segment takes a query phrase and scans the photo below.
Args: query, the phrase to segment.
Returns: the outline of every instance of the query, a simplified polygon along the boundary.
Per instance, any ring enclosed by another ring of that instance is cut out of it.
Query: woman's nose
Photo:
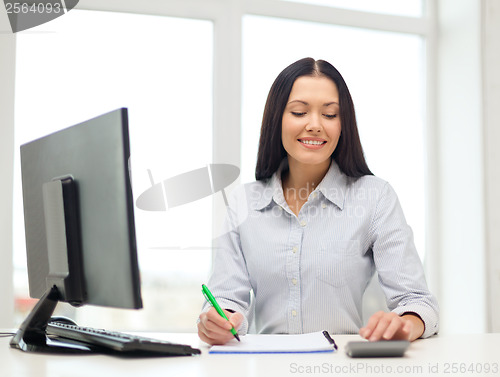
[[[311,114],[311,116],[306,126],[306,130],[308,131],[315,132],[320,132],[322,128],[321,120],[320,116],[319,116],[315,114]]]

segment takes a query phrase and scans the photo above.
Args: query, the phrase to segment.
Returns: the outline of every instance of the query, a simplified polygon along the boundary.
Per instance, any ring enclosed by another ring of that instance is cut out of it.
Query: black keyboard
[[[196,355],[201,353],[200,349],[193,348],[188,345],[172,343],[167,341],[157,340],[145,337],[131,335],[123,333],[85,327],[56,322],[50,322],[47,326],[46,331],[46,335],[50,337],[56,337],[63,342],[65,338],[70,341],[82,343],[89,346],[93,350],[97,352],[110,353],[118,353],[123,355],[144,356],[185,356]]]

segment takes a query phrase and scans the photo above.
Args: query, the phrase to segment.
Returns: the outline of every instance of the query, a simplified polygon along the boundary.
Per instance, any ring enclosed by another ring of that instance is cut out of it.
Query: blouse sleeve
[[[370,228],[374,261],[381,286],[385,294],[388,308],[399,315],[409,312],[417,314],[424,321],[425,328],[422,338],[428,337],[438,332],[438,304],[436,299],[429,291],[424,274],[423,266],[414,244],[412,231],[406,222],[402,209],[396,194],[392,187],[386,183],[379,198]]]
[[[240,335],[245,335],[248,331],[249,325],[252,320],[252,304],[250,293],[252,289],[240,240],[239,227],[239,215],[241,218],[238,208],[247,203],[242,197],[244,193],[244,189],[241,190],[237,189],[234,195],[231,196],[230,206],[228,206],[222,234],[214,240],[212,267],[211,274],[207,285],[221,307],[239,312],[244,315],[244,321],[238,331]],[[203,311],[207,311],[211,304],[205,303],[203,307]]]

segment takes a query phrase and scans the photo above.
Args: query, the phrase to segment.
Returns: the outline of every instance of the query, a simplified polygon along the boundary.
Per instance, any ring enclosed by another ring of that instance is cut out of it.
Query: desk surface
[[[21,377],[28,376],[45,377],[132,376],[136,377],[157,376],[228,376],[233,375],[253,377],[278,376],[312,376],[345,375],[365,376],[372,375],[417,376],[500,376],[500,333],[489,334],[441,335],[413,342],[403,358],[365,358],[353,359],[346,356],[344,346],[348,341],[361,339],[356,335],[337,335],[333,337],[340,348],[338,352],[325,354],[219,355],[208,354],[208,346],[200,342],[196,334],[161,334],[151,333],[146,336],[192,345],[202,350],[202,355],[190,357],[154,358],[127,359],[102,355],[50,355],[26,353],[9,347],[10,338],[0,338],[0,377]]]

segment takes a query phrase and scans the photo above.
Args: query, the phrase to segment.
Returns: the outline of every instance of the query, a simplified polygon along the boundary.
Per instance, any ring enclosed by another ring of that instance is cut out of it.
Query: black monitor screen
[[[127,109],[119,109],[25,144],[21,148],[21,161],[26,241],[30,295],[34,298],[40,298],[51,288],[52,282],[48,279],[49,267],[49,256],[48,237],[54,225],[44,206],[44,186],[68,176],[74,181],[77,209],[66,209],[66,214],[71,211],[77,221],[79,243],[83,268],[83,279],[85,286],[85,301],[77,303],[122,308],[142,308],[140,289],[133,211],[133,202],[128,162],[130,157]],[[52,256],[52,264],[61,262],[61,255]],[[63,289],[59,301],[69,301]]]

